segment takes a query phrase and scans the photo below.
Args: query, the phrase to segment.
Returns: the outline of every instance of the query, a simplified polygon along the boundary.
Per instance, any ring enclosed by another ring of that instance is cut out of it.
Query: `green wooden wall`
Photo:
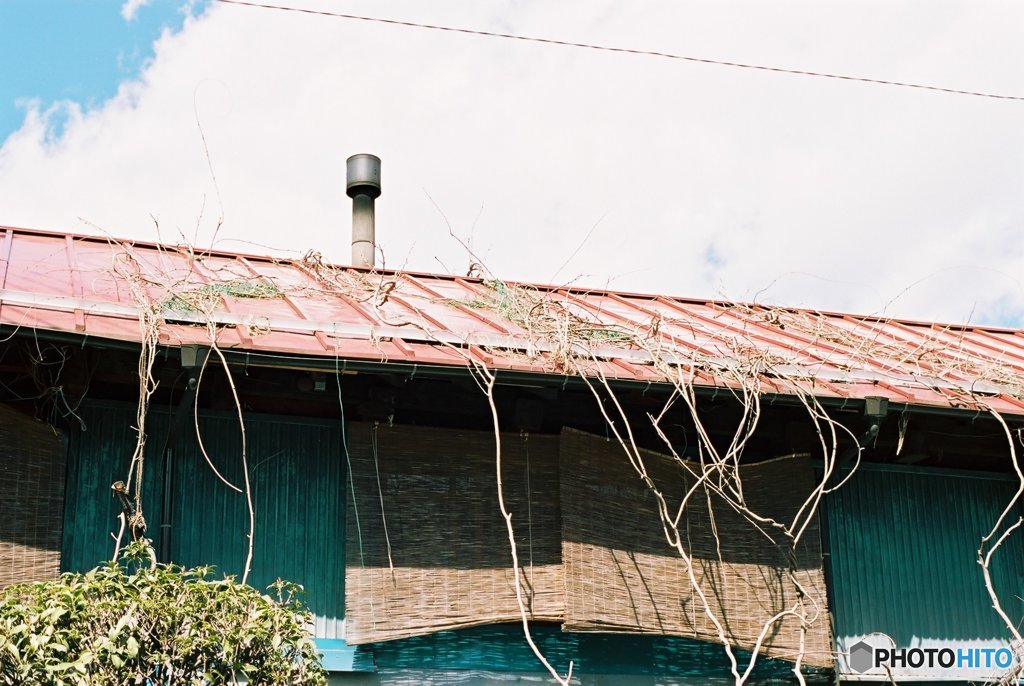
[[[976,559],[981,538],[989,531],[1017,488],[1016,480],[953,470],[940,471],[894,467],[880,468],[865,465],[841,488],[827,499],[828,543],[830,554],[830,582],[837,643],[842,651],[871,633],[879,632],[889,635],[899,647],[989,646],[1009,643],[1008,630],[991,606]],[[1018,531],[995,556],[992,566],[994,585],[1010,618],[1023,618],[1024,531]],[[1021,513],[1018,508],[1010,523]]]
[[[316,635],[326,638],[339,638],[344,609],[344,462],[339,425],[333,422],[254,415],[246,417],[247,450],[256,512],[252,585],[263,589],[279,576],[304,585],[309,605],[317,617]],[[110,557],[120,509],[109,488],[114,481],[125,479],[135,442],[134,406],[94,404],[82,408],[85,431],[75,431],[70,443],[63,557],[64,570],[83,571]],[[188,420],[176,441],[173,474],[172,561],[184,565],[213,564],[221,574],[241,575],[247,550],[248,515],[244,496],[220,482],[200,454],[193,423]],[[163,448],[171,423],[169,410],[153,409],[147,423],[148,440],[144,473],[144,510],[151,538],[157,543],[162,516]],[[219,472],[230,482],[242,486],[239,425],[236,414],[206,412],[199,421],[206,450]]]
[[[531,630],[539,648],[552,664],[564,673],[570,660],[574,660],[574,674],[581,676],[622,675],[692,678],[678,683],[705,683],[704,678],[713,677],[730,682],[728,660],[723,648],[717,644],[680,637],[590,633],[565,633],[555,626],[538,626]],[[359,653],[370,655],[377,668],[386,673],[404,670],[453,671],[466,670],[502,673],[535,673],[544,670],[524,640],[521,624],[503,624],[453,631],[360,647]],[[792,675],[792,664],[781,660],[758,659],[749,684],[758,685],[796,683]],[[830,670],[806,669],[804,673],[807,684],[831,684]],[[742,669],[751,655],[745,651],[736,650]],[[677,683],[670,679],[661,683]]]
[[[317,632],[327,667],[339,671],[380,670],[380,674],[406,672],[532,674],[542,669],[523,639],[519,625],[501,625],[450,632],[354,648],[339,640],[344,609],[344,548],[345,468],[338,423],[254,415],[246,417],[248,451],[256,501],[257,521],[252,585],[265,586],[279,576],[305,584],[309,605],[317,616]],[[134,405],[93,403],[80,409],[86,428],[70,436],[63,565],[66,571],[85,571],[111,556],[119,506],[109,490],[113,481],[125,479],[135,442]],[[172,561],[186,565],[213,564],[224,574],[240,575],[245,555],[247,519],[244,497],[221,483],[200,455],[190,420],[177,438],[173,478]],[[728,676],[728,666],[721,646],[684,638],[563,633],[556,627],[540,626],[535,633],[544,652],[563,667],[570,657],[577,660],[576,674],[649,675],[680,678],[657,683],[704,683],[702,675]],[[172,422],[170,408],[152,408],[147,425],[149,439],[144,472],[144,509],[151,537],[157,542],[162,515],[163,447]],[[238,420],[234,413],[204,412],[199,422],[205,445],[218,470],[231,482],[241,484]],[[760,659],[751,684],[792,683],[789,663]],[[807,683],[825,683],[828,673],[810,670]]]

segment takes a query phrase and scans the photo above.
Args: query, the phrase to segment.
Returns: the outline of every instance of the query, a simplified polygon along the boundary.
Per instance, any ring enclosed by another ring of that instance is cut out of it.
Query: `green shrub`
[[[230,579],[213,579],[211,567],[188,569],[172,565],[151,565],[143,544],[133,544],[119,562],[108,563],[84,574],[64,574],[59,580],[8,587],[0,595],[0,683],[35,685],[191,685],[224,684],[241,679],[253,684],[320,685],[326,678],[314,644],[306,629],[312,617],[298,598],[300,587],[280,581],[270,587],[270,596]]]

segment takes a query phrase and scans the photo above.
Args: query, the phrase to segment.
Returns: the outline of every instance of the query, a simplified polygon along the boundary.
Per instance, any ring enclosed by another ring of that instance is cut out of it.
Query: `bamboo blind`
[[[346,640],[351,644],[384,641],[462,627],[519,620],[520,614],[515,598],[508,535],[497,505],[494,434],[486,432],[408,426],[394,427],[352,423],[349,428],[350,481],[347,485],[349,505],[346,523]],[[565,590],[560,561],[561,533],[558,494],[558,437],[502,435],[503,482],[506,500],[513,517],[525,595],[532,620],[562,621]]]
[[[46,580],[59,576],[65,472],[65,458],[62,439],[50,427],[4,405],[0,405],[0,489],[3,504],[0,519],[0,589],[12,584]]]
[[[496,499],[494,435],[487,432],[421,427],[350,424],[348,441],[350,470],[346,527],[346,640],[353,644],[385,641],[458,628],[518,620],[507,535]],[[666,541],[652,495],[630,466],[620,445],[602,438],[565,428],[560,437],[502,436],[503,479],[508,509],[512,512],[527,605],[532,619],[561,622],[565,631],[661,634],[717,641],[718,633],[689,582],[684,561]],[[787,575],[787,549],[776,532],[763,533],[722,502],[701,492],[689,505],[680,527],[695,558],[694,573],[730,644],[750,650],[766,619],[796,602],[796,588]],[[745,499],[755,511],[783,522],[791,519],[815,482],[807,460],[786,458],[742,468]],[[820,615],[805,637],[805,665],[830,666],[832,661],[817,519],[808,528],[796,553],[798,580],[820,607]],[[681,467],[664,455],[645,451],[644,460],[657,486],[677,505],[690,480]],[[793,660],[800,650],[799,620],[788,618],[777,623],[764,639],[764,655]]]
[[[561,437],[561,496],[566,595],[565,631],[637,632],[684,636],[717,642],[719,634],[688,578],[686,566],[679,554],[667,543],[653,496],[631,467],[620,444],[566,428]],[[717,497],[701,491],[692,498],[679,528],[694,559],[694,575],[731,644],[750,650],[765,621],[797,601],[797,588],[787,576],[787,548],[778,532],[760,531]],[[754,511],[783,522],[790,521],[814,486],[814,474],[806,459],[782,459],[741,468],[744,497]],[[808,528],[796,552],[798,580],[821,610],[805,637],[805,664],[828,667],[832,663],[826,596],[817,519]],[[643,460],[657,488],[664,493],[673,514],[692,478],[669,457],[644,451]],[[764,655],[793,660],[800,651],[800,623],[790,616],[775,624],[764,641]]]

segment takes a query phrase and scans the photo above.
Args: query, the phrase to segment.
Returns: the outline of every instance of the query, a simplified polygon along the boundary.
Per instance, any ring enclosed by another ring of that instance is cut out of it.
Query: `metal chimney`
[[[353,199],[353,208],[351,240],[353,266],[371,268],[375,266],[375,199],[381,195],[381,187],[380,176],[381,160],[373,154],[357,154],[347,158],[347,195]]]

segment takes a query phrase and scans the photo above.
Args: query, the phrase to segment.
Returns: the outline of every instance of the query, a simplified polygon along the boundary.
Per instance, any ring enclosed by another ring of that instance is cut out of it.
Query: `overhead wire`
[[[789,68],[700,57],[659,51],[611,46],[532,36],[505,33],[368,16],[289,6],[257,3],[246,0],[213,0],[222,4],[291,12],[382,24],[513,40],[615,53],[664,58],[689,62],[742,69],[855,82],[932,91],[950,94],[1013,101],[1024,101],[1024,95],[1013,95],[970,90],[933,85],[810,70]]]

